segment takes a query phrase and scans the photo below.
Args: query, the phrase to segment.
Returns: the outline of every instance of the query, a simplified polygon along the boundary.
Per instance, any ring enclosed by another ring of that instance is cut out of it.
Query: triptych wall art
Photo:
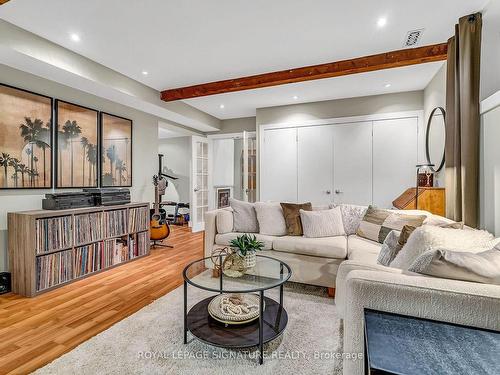
[[[6,85],[0,83],[0,189],[26,189],[104,187],[132,187],[132,120],[106,113],[93,109]]]

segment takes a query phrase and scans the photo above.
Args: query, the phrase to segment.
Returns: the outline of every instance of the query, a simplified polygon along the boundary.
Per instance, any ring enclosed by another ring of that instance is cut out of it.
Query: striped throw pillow
[[[376,242],[383,243],[388,234],[393,230],[401,231],[405,225],[409,225],[415,227],[421,226],[426,218],[426,215],[408,215],[393,213],[388,210],[378,209],[374,207],[370,206],[367,211],[360,224],[356,234],[361,237],[369,239]]]

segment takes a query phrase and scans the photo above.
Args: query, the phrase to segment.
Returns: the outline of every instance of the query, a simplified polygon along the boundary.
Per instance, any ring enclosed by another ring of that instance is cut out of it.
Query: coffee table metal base
[[[229,325],[219,322],[212,318],[208,312],[208,305],[214,297],[210,297],[201,301],[191,308],[186,317],[186,332],[189,331],[197,338],[201,341],[214,346],[226,348],[242,348],[259,347],[260,355],[260,364],[263,360],[262,345],[280,336],[286,327],[288,320],[288,316],[286,311],[279,303],[268,297],[264,297],[265,307],[262,316],[262,330],[260,330],[260,318],[252,322],[240,325]]]

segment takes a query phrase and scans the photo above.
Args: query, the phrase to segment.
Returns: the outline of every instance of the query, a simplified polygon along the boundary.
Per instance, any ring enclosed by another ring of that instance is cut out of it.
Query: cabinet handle
[[[335,194],[340,194],[344,192],[338,189],[336,189],[335,192]]]
[[[326,194],[329,195],[331,194],[331,191],[330,190],[326,190]]]

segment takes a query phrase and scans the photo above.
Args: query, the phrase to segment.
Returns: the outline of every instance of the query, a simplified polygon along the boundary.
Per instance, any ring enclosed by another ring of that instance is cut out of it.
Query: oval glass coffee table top
[[[263,255],[256,255],[256,265],[245,270],[242,276],[238,277],[232,277],[222,274],[222,289],[221,286],[221,276],[213,277],[213,264],[211,257],[203,258],[188,265],[184,270],[183,274],[185,281],[196,287],[210,291],[219,292],[244,293],[270,289],[284,284],[291,276],[291,269],[287,264],[277,259]],[[227,257],[224,255],[223,260]]]

